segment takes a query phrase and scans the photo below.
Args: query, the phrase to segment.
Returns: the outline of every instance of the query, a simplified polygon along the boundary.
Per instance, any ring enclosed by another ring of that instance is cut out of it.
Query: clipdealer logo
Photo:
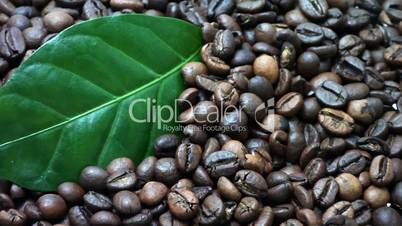
[[[137,99],[132,101],[129,106],[128,113],[131,120],[136,123],[156,123],[157,129],[170,132],[183,131],[185,120],[181,120],[177,116],[182,113],[177,100],[174,102],[173,106],[168,104],[159,104],[156,99],[150,98],[146,98],[144,99]],[[241,118],[242,112],[246,112],[243,106],[230,105],[225,107],[223,106],[212,105],[207,109],[200,109],[201,107],[197,105],[193,106],[192,103],[186,100],[180,100],[181,104],[185,103],[189,107],[186,109],[195,112],[208,112],[205,117],[200,118],[192,117],[195,124],[201,125],[201,129],[207,132],[226,132],[228,131],[241,132],[247,129],[237,125],[227,125],[223,126],[220,122],[224,118],[226,114],[238,114],[237,117]],[[263,119],[268,115],[275,113],[275,98],[271,98],[256,107],[253,113],[248,115],[262,128],[268,130],[267,125],[263,124]],[[172,123],[179,124],[175,126],[171,126]]]

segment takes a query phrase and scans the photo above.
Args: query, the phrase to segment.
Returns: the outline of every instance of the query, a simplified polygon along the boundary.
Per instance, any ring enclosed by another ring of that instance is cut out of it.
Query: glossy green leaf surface
[[[10,180],[26,188],[44,191],[54,190],[62,181],[76,181],[81,169],[88,165],[106,166],[113,158],[124,156],[133,158],[137,163],[152,152],[153,139],[166,131],[158,128],[157,123],[147,122],[134,122],[130,117],[130,105],[134,106],[131,114],[140,119],[146,119],[147,109],[145,103],[132,105],[133,101],[149,98],[157,101],[150,106],[165,105],[173,105],[175,99],[185,87],[180,74],[181,67],[186,63],[199,58],[199,52],[202,42],[199,28],[185,22],[174,19],[141,15],[123,15],[96,19],[78,24],[64,31],[42,47],[23,63],[6,85],[0,88],[0,177]]]

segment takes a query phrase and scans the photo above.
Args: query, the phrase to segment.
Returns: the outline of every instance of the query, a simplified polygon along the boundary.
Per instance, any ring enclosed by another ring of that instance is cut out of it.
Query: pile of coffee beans
[[[398,0],[203,0],[196,1],[136,0],[0,0],[0,73],[5,83],[16,67],[38,47],[64,29],[80,21],[102,16],[126,13],[140,13],[181,18],[201,27],[204,41],[201,52],[202,62],[188,62],[181,70],[187,87],[177,99],[181,110],[179,117],[184,128],[181,136],[166,133],[154,141],[154,155],[145,159],[137,166],[128,158],[115,159],[104,169],[94,166],[83,169],[78,183],[67,182],[60,185],[56,194],[46,194],[27,190],[6,181],[0,181],[0,226],[48,225],[97,226],[171,226],[201,225],[300,226],[402,226],[402,190],[402,2]]]

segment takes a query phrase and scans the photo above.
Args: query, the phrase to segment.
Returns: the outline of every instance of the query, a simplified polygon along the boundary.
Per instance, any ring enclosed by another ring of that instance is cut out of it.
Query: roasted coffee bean
[[[193,180],[196,185],[205,186],[211,186],[214,184],[206,169],[203,168],[205,167],[200,166],[199,165],[193,174]]]
[[[256,58],[253,64],[253,69],[255,74],[258,75],[265,77],[271,84],[275,84],[277,82],[279,75],[279,69],[277,61],[272,57],[264,54]]]
[[[251,226],[268,225],[272,225],[274,220],[274,214],[272,208],[268,206],[265,206],[262,210],[260,214],[256,220],[251,223]]]
[[[386,205],[390,200],[390,194],[388,190],[386,188],[378,187],[371,185],[365,190],[363,196],[364,196],[364,200],[373,208],[378,208]]]
[[[358,225],[355,220],[350,218],[343,215],[337,215],[328,219],[324,225],[325,226],[358,226]]]
[[[357,144],[359,148],[367,151],[374,154],[388,154],[389,152],[389,147],[387,143],[383,140],[379,138],[375,137],[363,137],[358,140]]]
[[[247,195],[260,198],[266,196],[267,188],[268,190],[267,184],[264,178],[258,173],[254,171],[250,170],[241,170],[236,173],[236,174],[234,178],[234,182],[237,188],[242,192]]]
[[[210,18],[214,18],[222,14],[230,14],[233,9],[235,5],[235,2],[232,0],[227,1],[217,0],[212,0],[208,5],[208,17]]]
[[[268,188],[267,197],[274,203],[278,203],[276,204],[282,203],[289,199],[291,195],[293,190],[292,185],[290,182],[290,179],[288,175],[284,173],[279,171],[277,171],[270,173],[267,177],[267,184]]]
[[[378,186],[385,186],[391,182],[392,182],[394,175],[393,171],[392,162],[389,158],[383,155],[379,155],[374,158],[371,163],[370,168],[370,178],[373,184],[377,185]]]
[[[233,106],[237,104],[239,100],[239,95],[237,91],[230,83],[224,82],[220,82],[216,85],[213,96],[216,103],[219,108],[225,109],[226,107]]]
[[[95,191],[90,191],[84,195],[83,198],[86,207],[88,207],[91,211],[108,210],[112,208],[112,201],[106,196],[100,193],[94,192]]]
[[[93,19],[99,17],[107,16],[109,14],[105,5],[99,0],[89,0],[84,3],[82,10],[82,17],[85,19]]]
[[[296,115],[301,109],[303,106],[303,97],[299,93],[293,92],[291,92],[281,97],[276,104],[275,108],[277,113],[284,116],[289,117]]]
[[[377,119],[373,124],[369,126],[365,132],[365,136],[372,136],[384,139],[388,136],[389,127],[387,122],[386,121],[382,119]]]
[[[0,193],[0,209],[2,210],[6,210],[16,207],[13,205],[15,205],[12,199],[9,195],[2,193]]]
[[[339,195],[342,199],[350,201],[353,201],[359,197],[362,193],[362,186],[357,178],[351,174],[347,173],[343,173],[339,175],[335,178],[335,179],[339,186]]]
[[[106,185],[107,189],[113,191],[117,191],[130,189],[134,187],[137,181],[137,177],[134,172],[127,170],[123,171],[119,171],[112,174],[107,178]]]
[[[1,210],[0,213],[0,224],[2,225],[9,226],[7,225],[16,226],[24,226],[27,220],[25,215],[17,210],[13,209],[8,209],[10,210]]]
[[[402,64],[402,45],[398,44],[394,44],[384,50],[384,58],[386,62],[392,65],[397,66],[401,66]]]
[[[326,106],[334,108],[340,108],[346,105],[346,104],[348,100],[348,95],[346,89],[342,86],[332,81],[324,81],[321,86],[316,89],[315,94],[320,103]]]
[[[339,159],[338,164],[338,169],[340,172],[349,173],[356,175],[360,174],[368,165],[369,161],[366,156],[365,156],[358,150],[351,150],[346,153]]]
[[[212,153],[205,159],[204,164],[207,170],[210,174],[212,177],[229,176],[235,174],[239,166],[239,160],[237,156],[234,152],[228,151],[219,151]]]
[[[67,202],[74,203],[80,202],[85,193],[84,189],[79,185],[73,182],[66,182],[61,184],[60,184],[57,191]]]
[[[318,119],[319,121],[322,126],[330,132],[336,135],[342,136],[350,134],[352,131],[354,126],[354,122],[353,118],[349,116],[349,115],[342,111],[329,108],[324,108],[319,112]]]
[[[270,81],[264,77],[260,76],[254,76],[249,80],[248,89],[250,92],[255,94],[260,97],[263,101],[267,100],[272,97],[273,97],[274,93],[274,91],[272,85]]]
[[[201,159],[202,155],[202,149],[199,145],[195,144],[187,143],[183,143],[177,148],[176,155],[176,162],[178,169],[186,173],[188,173],[194,171],[198,165]]]
[[[228,59],[232,57],[235,51],[235,41],[232,32],[229,30],[219,30],[215,35],[214,41],[212,47],[213,54],[218,57],[222,59]]]
[[[228,178],[224,177],[220,177],[217,183],[217,188],[220,195],[229,200],[238,201],[241,199],[242,195],[238,189],[236,187]]]
[[[86,207],[82,206],[75,206],[71,208],[70,209],[68,213],[68,218],[71,224],[75,226],[89,226],[90,224],[90,222],[89,222],[92,215],[92,214]]]
[[[354,216],[354,210],[351,203],[347,201],[339,201],[328,208],[323,214],[322,219],[325,224],[330,218],[331,218],[338,215],[342,215],[349,218],[353,218]]]
[[[315,200],[320,206],[324,207],[328,207],[332,205],[335,201],[338,193],[339,187],[337,183],[333,177],[327,177],[319,180],[314,184],[313,191],[314,198]]]
[[[365,44],[361,38],[355,35],[344,35],[339,41],[338,45],[338,49],[340,53],[342,56],[351,55],[356,57],[360,56],[365,49]]]
[[[8,59],[12,59],[20,57],[25,52],[26,48],[24,38],[22,33],[18,28],[14,27],[3,27],[0,31],[0,52],[1,56]]]
[[[89,190],[93,190],[97,191],[102,190],[106,188],[106,182],[108,175],[108,173],[104,170],[98,167],[94,166],[88,166],[82,170],[80,177],[80,185],[84,187],[85,189]]]
[[[303,44],[309,45],[313,45],[318,44],[322,41],[324,37],[324,33],[322,29],[319,25],[310,22],[306,22],[298,25],[295,30],[296,33],[298,38],[300,39]],[[312,2],[315,3],[315,1],[305,0],[301,0],[299,1],[304,1],[310,3]],[[321,2],[326,2],[324,1],[323,1]]]
[[[225,206],[221,198],[217,195],[213,193],[212,194],[206,197],[202,203],[200,207],[200,213],[197,220],[202,224],[205,225],[214,225],[222,221],[225,215]]]
[[[295,185],[297,186],[293,186],[293,196],[292,203],[298,208],[305,208],[312,209],[314,206],[314,200],[312,191],[307,189],[300,185]]]
[[[217,57],[213,56],[213,53],[212,48],[213,44],[212,43],[208,43],[202,47],[201,54],[202,58],[205,63],[207,67],[209,72],[219,75],[226,74],[230,71],[230,67],[224,61]]]
[[[352,207],[354,210],[354,218],[357,224],[360,225],[365,225],[369,223],[371,219],[371,211],[369,206],[367,202],[363,200],[360,199],[352,202]]]
[[[51,220],[60,220],[65,214],[67,210],[67,206],[65,202],[61,196],[53,194],[48,194],[41,196],[37,201],[37,205],[41,212],[44,219]]]
[[[120,213],[124,215],[132,215],[138,213],[141,209],[141,205],[140,200],[136,194],[132,192],[128,191],[124,190],[126,191],[121,191],[117,193],[113,196],[113,207]],[[153,194],[156,195],[160,195],[157,193]]]
[[[394,226],[401,225],[402,223],[402,219],[400,215],[397,211],[390,207],[382,207],[375,210],[372,215],[372,222],[374,226],[379,226],[383,225]]]
[[[313,77],[310,81],[311,84],[314,89],[316,89],[320,87],[325,81],[332,81],[337,83],[340,84],[342,83],[342,80],[340,76],[333,72],[325,72],[318,74],[319,75]]]
[[[107,211],[101,211],[97,212],[93,215],[92,216],[90,220],[90,224],[94,226],[108,225],[113,226],[119,226],[121,223],[121,221],[119,217],[115,214],[111,212]]]
[[[147,182],[153,179],[154,177],[155,168],[154,167],[157,160],[154,156],[151,156],[146,158],[137,166],[136,172],[138,179],[137,185],[141,186],[145,184]]]
[[[324,19],[327,15],[328,11],[328,7],[329,8],[326,0],[312,1],[314,0],[299,0],[298,2],[300,8],[305,15],[311,19],[314,20]]]
[[[245,223],[253,220],[256,219],[262,210],[263,206],[262,205],[258,200],[253,197],[244,197],[239,203],[235,210],[234,215],[234,217],[237,221]]]
[[[180,175],[180,174],[177,167],[176,162],[174,158],[160,158],[160,159],[156,161],[154,168],[155,178],[159,181],[165,183],[169,185],[173,184],[179,179]]]
[[[401,206],[402,206],[402,182],[398,182],[394,187],[392,191],[392,200],[396,205]]]
[[[356,81],[358,82],[363,80],[364,78],[364,74],[365,66],[363,61],[356,57],[350,55],[344,57],[339,60],[335,67],[336,73],[343,77],[344,79],[352,81]]]
[[[172,134],[166,134],[160,136],[155,140],[154,145],[154,154],[158,157],[172,157],[175,155],[176,149],[179,145],[180,141],[178,137],[176,135]]]
[[[369,24],[370,20],[370,16],[369,12],[363,9],[361,9],[352,7],[348,9],[345,16],[345,21],[344,26],[349,29],[355,29],[359,30],[368,24]]]
[[[307,177],[308,181],[311,185],[314,185],[315,182],[324,176],[325,176],[326,172],[326,164],[324,160],[320,158],[315,158],[310,161],[306,167],[305,166],[304,172]]]
[[[171,191],[168,195],[168,199],[167,197],[169,209],[173,215],[182,220],[186,220],[190,219],[195,216],[198,210],[199,206],[199,202],[197,198],[193,192],[189,190],[182,189],[180,190]]]
[[[262,0],[236,0],[236,7],[239,11],[247,13],[255,13],[261,11],[265,5],[265,2]]]
[[[296,215],[297,219],[304,223],[304,225],[308,226],[321,225],[322,222],[319,216],[313,211],[309,209],[301,209],[296,211]]]
[[[315,53],[311,52],[303,52],[305,53],[301,54],[297,60],[297,72],[301,74],[303,76],[307,78],[317,75],[320,71],[319,72],[320,66],[320,58]]]

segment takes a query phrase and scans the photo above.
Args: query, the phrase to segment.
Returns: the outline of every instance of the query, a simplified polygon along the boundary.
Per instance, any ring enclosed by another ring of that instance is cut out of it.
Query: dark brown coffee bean
[[[101,210],[108,210],[112,208],[112,201],[106,196],[100,193],[95,192],[93,191],[89,191],[83,196],[83,200],[84,202],[86,207],[88,207],[91,211],[95,212]]]
[[[215,35],[214,41],[212,47],[212,51],[215,56],[220,58],[223,59],[230,59],[233,55],[235,52],[235,41],[232,32],[229,30],[219,30]]]
[[[290,177],[286,174],[280,171],[276,171],[271,173],[267,176],[267,184],[268,188],[267,197],[274,203],[282,203],[289,199],[291,195],[293,190],[292,185],[290,182]]]
[[[339,159],[338,164],[338,170],[341,172],[350,173],[354,175],[358,175],[359,174],[365,169],[369,162],[369,158],[368,160],[359,150],[351,150],[346,153]]]
[[[129,218],[127,218],[122,221],[122,225],[125,226],[132,226],[136,225],[141,226],[150,225],[152,222],[152,216],[151,211],[147,209],[143,209],[141,212]]]
[[[58,220],[62,218],[65,214],[67,211],[67,206],[65,202],[61,196],[53,194],[48,194],[41,196],[37,201],[37,205],[41,212],[44,219],[51,220]]]
[[[367,202],[363,200],[360,199],[352,202],[352,207],[354,210],[354,218],[357,224],[360,225],[365,225],[369,223],[371,219],[371,211],[369,206]]]
[[[94,166],[88,166],[82,170],[80,177],[80,185],[84,187],[85,189],[90,190],[95,190],[97,191],[102,190],[106,188],[106,182],[108,175],[108,173],[104,170],[98,167]]]
[[[299,113],[299,112],[303,106],[303,97],[299,93],[293,92],[291,92],[281,97],[276,104],[275,108],[278,114],[280,114],[284,116],[289,117],[293,116]]]
[[[99,0],[89,0],[84,3],[82,10],[82,17],[85,19],[93,19],[99,17],[107,16],[109,14],[105,5]]]
[[[325,176],[326,172],[326,164],[324,160],[320,158],[314,158],[316,159],[312,159],[305,168],[304,171],[305,175],[306,175],[308,180],[311,185],[314,185],[316,181]]]
[[[26,48],[25,42],[22,33],[18,28],[14,27],[3,27],[0,31],[0,53],[4,58],[11,59],[17,58],[21,56],[25,52]]]
[[[154,156],[152,156],[145,158],[138,166],[136,172],[138,179],[137,185],[140,187],[144,185],[146,182],[151,181],[154,177],[155,167],[154,167],[157,160]]]
[[[317,20],[325,18],[328,12],[328,6],[327,1],[323,0],[318,1],[306,0],[299,0],[299,6],[302,11],[305,15],[311,19],[316,20]]]
[[[219,151],[212,153],[205,159],[204,164],[209,174],[213,177],[218,178],[221,176],[231,176],[236,173],[237,170],[239,166],[238,158],[236,154],[236,153],[229,151]]]
[[[321,225],[322,222],[321,221],[320,217],[313,211],[309,209],[301,209],[296,211],[296,215],[297,219],[304,223],[304,225],[309,226]]]
[[[258,173],[254,171],[250,170],[241,170],[236,173],[236,174],[234,178],[234,182],[237,188],[242,192],[247,195],[255,197],[264,197],[267,190],[267,185],[265,179]]]
[[[134,187],[137,181],[137,177],[135,173],[132,171],[127,170],[123,171],[119,171],[110,175],[107,179],[106,184],[107,189],[111,191],[118,191],[130,189]]]
[[[303,23],[297,26],[295,30],[296,33],[298,38],[300,39],[303,44],[309,45],[313,45],[318,44],[322,41],[324,37],[324,33],[322,29],[319,25],[309,22],[305,23]],[[305,0],[299,0],[308,3],[316,3],[315,1]],[[325,1],[319,1],[318,4],[321,2],[327,2]]]
[[[90,222],[89,222],[92,215],[92,214],[86,207],[80,206],[75,206],[71,208],[70,209],[68,213],[68,218],[71,224],[75,226],[89,226],[90,224]]]
[[[202,148],[198,145],[189,143],[185,143],[180,145],[177,149],[176,154],[176,162],[178,169],[186,173],[188,173],[194,171],[198,165],[201,159],[202,152]]]
[[[0,213],[0,224],[2,225],[9,226],[24,226],[27,220],[25,214],[22,213],[17,210],[13,209],[8,209],[10,210],[1,210]]]
[[[369,24],[370,20],[370,16],[369,12],[363,9],[361,9],[352,7],[348,9],[346,14],[345,17],[345,21],[344,26],[347,28],[351,29],[355,29],[359,30],[368,24]]]
[[[402,65],[402,45],[398,44],[394,44],[384,50],[384,58],[386,62],[392,65],[398,66]]]
[[[112,199],[113,206],[120,214],[127,215],[132,215],[138,213],[141,209],[141,205],[140,200],[136,194],[132,192],[128,191],[120,191],[113,196],[113,201]],[[157,193],[153,194],[156,195],[160,195]]]
[[[314,198],[315,200],[320,206],[324,207],[328,207],[332,205],[335,201],[338,193],[339,187],[337,183],[333,177],[327,177],[319,180],[314,184],[313,191]]]
[[[374,158],[371,163],[370,168],[370,178],[373,184],[380,186],[385,186],[391,182],[392,182],[394,175],[393,171],[392,162],[389,158],[383,155],[379,155]]]
[[[113,226],[119,226],[121,222],[120,218],[115,214],[111,212],[107,211],[99,211],[92,216],[90,220],[91,225],[96,226],[102,226],[106,225]]]
[[[297,72],[304,76],[306,78],[311,78],[312,76],[316,76],[320,71],[319,72],[320,66],[320,58],[315,53],[311,52],[304,52],[304,53],[300,55],[297,59]]]
[[[337,108],[341,108],[346,105],[346,104],[348,100],[348,94],[345,88],[337,83],[332,81],[324,81],[321,86],[316,89],[315,94],[320,103],[328,107]]]
[[[240,192],[236,187],[228,178],[224,177],[220,177],[217,183],[217,189],[220,195],[229,200],[238,201],[240,200],[242,196]]]
[[[245,223],[253,220],[256,219],[261,212],[263,207],[262,205],[256,198],[252,197],[243,197],[236,208],[234,213],[234,217],[237,221]]]
[[[363,99],[367,97],[369,93],[369,87],[367,84],[358,82],[360,83],[350,83],[345,85],[344,87],[348,95],[348,99],[351,100],[356,100]],[[367,83],[369,83],[368,81]]]
[[[174,184],[180,177],[180,174],[177,167],[176,162],[174,158],[160,158],[155,164],[154,168],[155,178],[159,181],[166,184],[170,185]]]
[[[375,137],[363,137],[358,140],[357,144],[359,148],[367,151],[374,154],[389,154],[389,147],[387,143],[383,140],[379,138]]]
[[[364,76],[363,74],[365,69],[365,66],[363,61],[356,57],[350,55],[344,57],[340,59],[336,65],[335,69],[337,74],[338,74],[347,80],[354,81],[358,82],[363,80]]]
[[[182,220],[186,220],[190,219],[194,217],[198,211],[199,205],[199,201],[193,192],[189,190],[182,189],[180,190],[172,191],[168,194],[168,198],[167,199],[170,212],[176,217]]]
[[[201,54],[203,60],[208,68],[208,70],[212,73],[219,75],[226,74],[230,71],[230,67],[222,60],[217,57],[213,56],[212,45],[212,43],[207,43],[209,44],[204,45],[202,49]]]
[[[335,203],[324,212],[322,218],[323,222],[325,223],[331,218],[338,215],[342,215],[349,218],[353,218],[354,216],[354,210],[351,203],[347,201],[340,201],[336,203]]]
[[[292,203],[298,208],[303,208],[312,209],[314,206],[314,200],[312,191],[307,189],[300,185],[295,185],[297,186],[293,186],[293,196]]]
[[[73,182],[67,182],[60,184],[58,187],[58,193],[68,202],[72,203],[76,203],[82,200],[83,195],[84,197],[85,192],[83,188],[79,185]]]

